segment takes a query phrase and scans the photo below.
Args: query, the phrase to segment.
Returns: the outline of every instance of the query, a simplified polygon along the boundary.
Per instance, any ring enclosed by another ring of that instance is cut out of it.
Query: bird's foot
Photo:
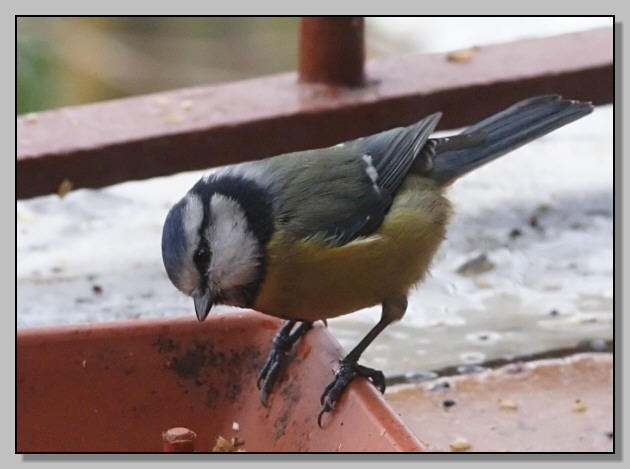
[[[325,389],[321,397],[322,408],[317,419],[319,427],[322,428],[321,421],[324,414],[333,410],[336,404],[341,397],[345,389],[356,376],[362,376],[368,379],[379,389],[381,393],[385,393],[386,383],[384,375],[381,371],[366,367],[358,364],[356,360],[349,359],[347,357],[340,362],[340,367],[331,383]]]
[[[312,326],[312,322],[302,322],[293,330],[295,323],[294,321],[289,321],[285,323],[274,337],[271,350],[257,377],[257,386],[259,390],[259,398],[261,403],[266,407],[269,394],[278,378],[281,371],[285,369],[289,361],[290,352],[293,346]]]

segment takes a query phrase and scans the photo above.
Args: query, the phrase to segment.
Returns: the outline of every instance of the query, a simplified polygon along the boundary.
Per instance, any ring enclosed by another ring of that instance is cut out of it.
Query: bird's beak
[[[210,291],[204,291],[206,292],[201,292],[194,295],[194,302],[197,319],[201,322],[206,318],[210,310],[214,304],[214,300],[213,296]]]

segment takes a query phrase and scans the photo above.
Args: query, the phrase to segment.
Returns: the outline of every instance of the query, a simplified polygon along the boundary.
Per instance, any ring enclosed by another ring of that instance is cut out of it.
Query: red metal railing
[[[365,85],[364,58],[364,21],[362,17],[310,17],[301,20],[300,34],[299,78],[302,83],[321,83],[337,86],[357,87]]]
[[[170,92],[60,109],[17,118],[16,197],[25,198],[56,192],[63,180],[67,180],[75,187],[99,187],[124,181],[148,178],[271,156],[279,153],[329,145],[396,126],[409,124],[429,113],[443,111],[440,129],[460,127],[490,114],[520,99],[538,94],[557,93],[572,99],[588,100],[596,104],[612,103],[614,91],[613,28],[606,28],[547,38],[531,39],[477,48],[461,60],[449,60],[449,54],[410,54],[363,63],[363,20],[359,17],[302,19],[299,73],[288,73],[231,83],[176,90]]]

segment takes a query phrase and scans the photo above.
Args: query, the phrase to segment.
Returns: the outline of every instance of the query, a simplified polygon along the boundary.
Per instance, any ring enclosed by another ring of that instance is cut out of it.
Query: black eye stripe
[[[203,219],[199,229],[199,235],[200,243],[196,250],[205,247],[208,253],[207,262],[205,266],[193,260],[201,278],[201,285],[208,285],[208,267],[212,259],[212,254],[207,240],[205,231],[213,222],[213,215],[210,209],[210,201],[215,194],[220,194],[236,201],[245,213],[246,226],[244,228],[254,236],[258,245],[259,256],[256,260],[258,264],[256,268],[256,279],[245,285],[238,287],[231,295],[239,298],[239,303],[244,306],[252,306],[261,286],[266,270],[266,260],[265,256],[267,244],[272,235],[274,228],[272,199],[269,191],[252,180],[237,176],[222,174],[200,179],[190,191],[201,199],[203,207]],[[221,302],[221,292],[217,292],[218,296],[217,302]]]
[[[207,265],[209,262],[210,258],[210,254],[209,250],[204,247],[201,247],[194,253],[193,260],[196,265]]]
[[[204,278],[207,273],[208,267],[212,258],[210,249],[206,246],[205,242],[202,242],[194,253],[192,259],[195,266],[199,272]]]

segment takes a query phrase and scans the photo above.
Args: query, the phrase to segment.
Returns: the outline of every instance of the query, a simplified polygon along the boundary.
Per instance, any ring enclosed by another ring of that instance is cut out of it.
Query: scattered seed
[[[92,287],[92,291],[96,294],[102,294],[103,290],[102,286],[98,284],[93,284]]]
[[[572,406],[571,409],[574,412],[584,412],[587,408],[586,404],[581,400],[577,399]]]
[[[463,438],[458,438],[450,444],[451,449],[455,451],[465,451],[471,448],[471,444],[465,439]]]
[[[476,280],[475,278],[475,283],[478,288],[484,288],[482,289],[490,288],[491,286],[490,282],[487,280],[483,278],[477,278]]]
[[[539,222],[538,217],[536,214],[532,214],[529,218],[529,225],[534,228],[536,228],[539,226]]]
[[[156,98],[156,102],[159,106],[164,107],[166,107],[170,102],[168,98],[161,96]]]
[[[183,117],[181,115],[174,112],[168,112],[164,117],[164,121],[169,124],[177,124],[182,122],[183,121]]]
[[[453,400],[451,399],[445,399],[442,404],[445,408],[449,408],[455,406],[456,404],[457,403]]]
[[[30,113],[26,115],[25,118],[26,123],[31,124],[35,124],[39,122],[39,115],[36,113]]]
[[[85,368],[86,368],[87,364],[87,360],[84,359],[82,362],[82,367]]]
[[[240,426],[238,422],[233,422],[232,424],[232,428],[234,431],[238,431],[240,430]]]
[[[605,435],[607,438],[612,439],[614,438],[614,432],[612,431],[608,431],[610,432],[606,432]]]
[[[517,404],[513,401],[509,399],[499,399],[499,408],[503,410],[516,410],[517,408]]]
[[[63,198],[66,194],[72,190],[74,186],[72,182],[68,179],[64,179],[59,185],[57,189],[57,194],[60,195],[58,196]]]
[[[556,309],[554,309],[549,312],[549,315],[553,316],[557,316],[559,315],[559,311]]]
[[[211,452],[243,452],[243,450],[236,447],[243,445],[241,444],[245,443],[237,439],[239,438],[234,437],[229,441],[223,437],[219,436]]]
[[[17,221],[18,221],[22,223],[33,223],[35,219],[34,220],[34,216],[30,213],[20,212],[18,212],[17,217]]]
[[[473,47],[456,51],[450,52],[447,56],[447,60],[450,62],[461,63],[465,63],[470,61],[474,56],[479,49],[479,46],[473,46]]]

